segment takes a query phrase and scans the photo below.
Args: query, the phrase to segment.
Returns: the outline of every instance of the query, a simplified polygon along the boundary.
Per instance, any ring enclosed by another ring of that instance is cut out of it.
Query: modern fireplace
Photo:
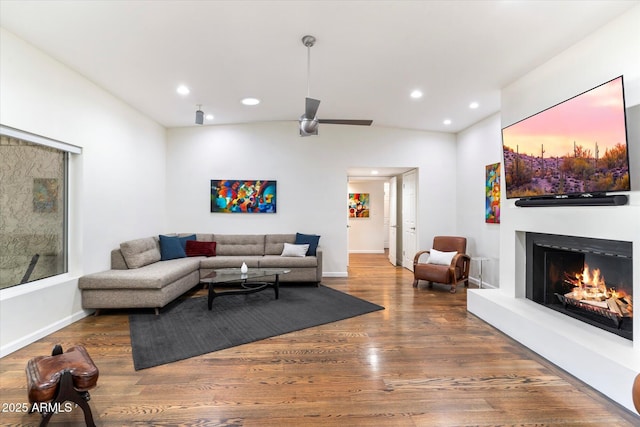
[[[539,304],[627,339],[633,340],[633,297],[632,242],[547,234],[537,233],[526,233],[526,297]]]

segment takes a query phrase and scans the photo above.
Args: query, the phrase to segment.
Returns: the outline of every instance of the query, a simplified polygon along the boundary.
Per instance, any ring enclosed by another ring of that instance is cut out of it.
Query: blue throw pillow
[[[187,257],[186,256],[185,248],[186,246],[186,239],[182,243],[182,238],[171,236],[159,235],[160,245],[161,257],[161,261]]]
[[[185,250],[186,252],[186,242],[189,240],[197,240],[196,235],[194,234],[191,235],[178,237],[179,240],[184,251]]]
[[[319,235],[311,235],[296,233],[296,239],[295,244],[309,244],[309,249],[308,247],[307,255],[312,256],[316,256],[316,252],[318,245],[320,237]]]

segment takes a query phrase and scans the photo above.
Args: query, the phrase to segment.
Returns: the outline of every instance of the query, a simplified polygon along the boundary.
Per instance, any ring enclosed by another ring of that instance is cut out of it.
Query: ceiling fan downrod
[[[316,41],[316,37],[309,35],[305,35],[302,39],[302,41],[303,45],[307,47],[307,97],[310,97],[310,48],[313,47]]]

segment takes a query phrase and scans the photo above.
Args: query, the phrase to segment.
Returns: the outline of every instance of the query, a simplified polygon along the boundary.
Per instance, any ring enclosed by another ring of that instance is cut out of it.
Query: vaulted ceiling
[[[500,110],[500,89],[582,39],[640,2],[636,1],[296,1],[11,1],[1,0],[0,9],[1,26],[52,56],[166,127],[193,126],[196,107],[200,103],[204,112],[215,116],[204,125],[289,120],[293,123],[303,112],[309,84],[310,95],[322,101],[317,115],[324,119],[372,119],[374,125],[455,133]],[[311,51],[311,74],[307,76],[307,49],[300,40],[307,33],[318,39]],[[244,97],[256,97],[262,102],[254,107],[240,104]],[[191,89],[189,95],[179,95],[175,89],[182,84]],[[417,99],[409,97],[413,90],[420,90],[424,95]],[[478,103],[477,109],[468,108],[473,101]]]

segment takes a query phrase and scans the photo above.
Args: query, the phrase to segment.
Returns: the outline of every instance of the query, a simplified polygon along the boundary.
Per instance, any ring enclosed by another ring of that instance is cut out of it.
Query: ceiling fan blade
[[[333,124],[350,125],[370,126],[372,124],[373,120],[360,120],[356,119],[352,120],[344,119],[319,119],[319,123]]]
[[[305,97],[305,113],[304,117],[308,118],[309,119],[314,119],[316,116],[316,114],[320,104],[320,100],[318,100],[311,98],[307,97],[306,99]]]

